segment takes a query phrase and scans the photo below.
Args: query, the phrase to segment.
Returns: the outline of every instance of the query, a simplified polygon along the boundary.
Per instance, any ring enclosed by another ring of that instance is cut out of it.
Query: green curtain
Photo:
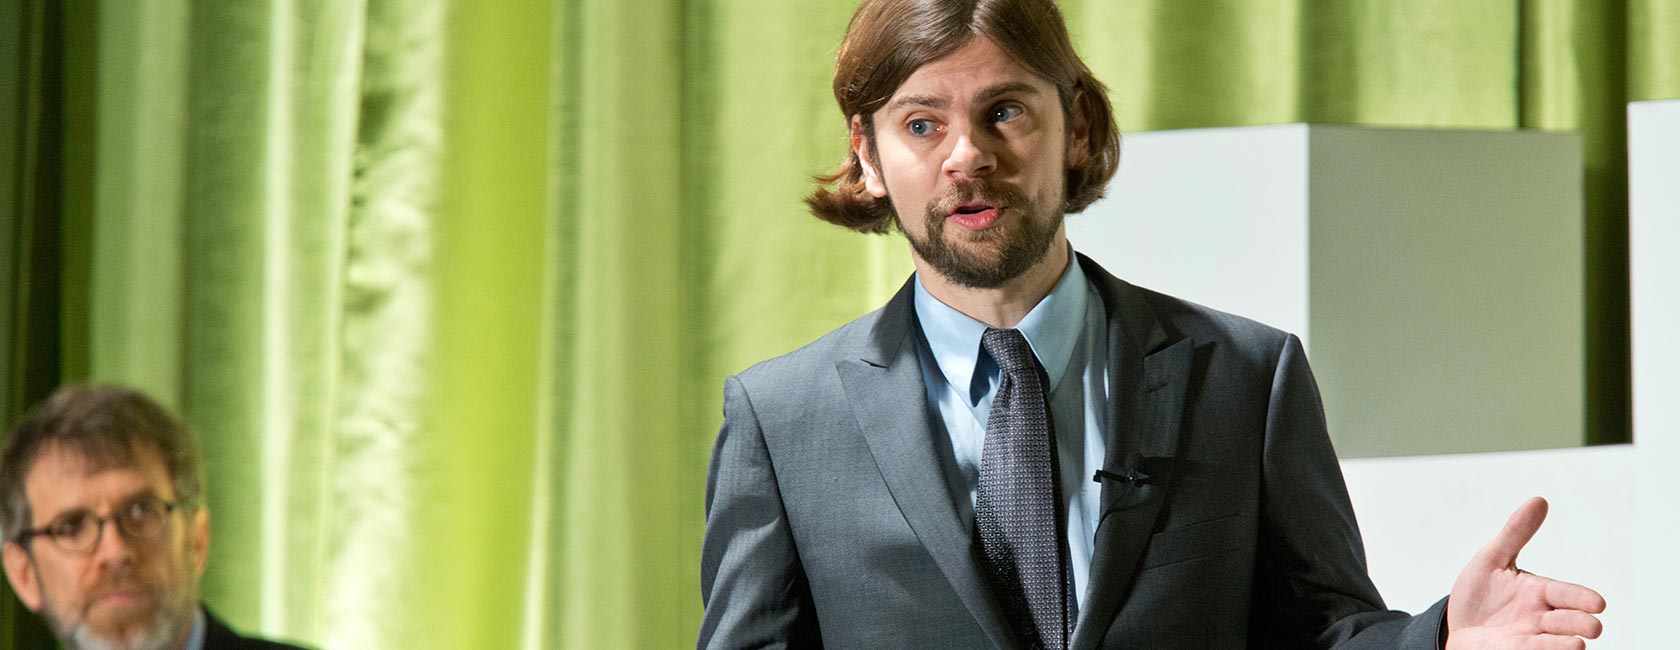
[[[62,379],[127,381],[184,411],[207,455],[214,534],[205,600],[239,627],[332,648],[643,648],[688,646],[699,624],[698,564],[705,468],[727,374],[802,343],[881,304],[910,268],[904,245],[893,237],[859,237],[809,218],[800,201],[813,175],[839,162],[846,132],[828,89],[833,53],[853,7],[833,0],[504,0],[242,0],[238,2],[23,0],[0,4],[0,320],[3,414],[9,420]],[[1588,199],[1589,429],[1594,440],[1626,440],[1625,102],[1680,95],[1680,0],[1522,2],[1258,0],[1070,0],[1064,3],[1077,46],[1109,86],[1124,131],[1303,121],[1412,126],[1578,130],[1584,135]],[[0,606],[0,650],[51,647],[9,594]]]

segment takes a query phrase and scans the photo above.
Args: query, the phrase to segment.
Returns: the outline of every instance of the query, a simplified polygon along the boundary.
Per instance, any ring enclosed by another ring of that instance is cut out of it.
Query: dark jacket
[[[206,608],[206,629],[204,650],[306,650],[302,647],[271,641],[241,636],[235,632]]]

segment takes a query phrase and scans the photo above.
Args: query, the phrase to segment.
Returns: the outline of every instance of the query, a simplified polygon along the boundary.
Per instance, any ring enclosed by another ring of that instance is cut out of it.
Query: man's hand
[[[1461,572],[1453,585],[1447,608],[1447,650],[1471,650],[1531,649],[1540,650],[1585,649],[1585,639],[1598,638],[1603,626],[1593,614],[1601,613],[1607,604],[1601,595],[1586,587],[1538,576],[1516,568],[1517,555],[1540,527],[1547,513],[1547,501],[1535,496],[1520,506],[1497,536],[1482,548]]]

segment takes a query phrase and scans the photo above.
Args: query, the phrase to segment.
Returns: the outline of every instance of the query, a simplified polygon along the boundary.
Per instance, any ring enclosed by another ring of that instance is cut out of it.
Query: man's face
[[[876,198],[888,198],[919,262],[958,285],[976,288],[996,288],[1046,260],[1048,251],[1065,245],[1062,209],[1066,172],[1083,147],[1081,124],[1070,133],[1056,89],[1051,83],[1020,66],[989,39],[978,36],[955,52],[918,68],[898,88],[886,104],[872,115],[877,159],[872,161],[860,120],[853,118],[853,149],[864,163],[865,186]]]
[[[8,541],[4,549],[5,572],[25,606],[44,617],[57,636],[70,648],[179,648],[186,640],[198,602],[198,584],[207,554],[209,529],[207,512],[202,509],[171,511],[156,538],[130,539],[111,521],[103,522],[97,545],[85,552],[66,551],[46,535],[27,540],[27,548]],[[135,450],[135,466],[93,469],[81,454],[56,445],[48,447],[26,473],[25,492],[31,508],[32,530],[82,514],[107,518],[146,498],[172,502],[176,497],[163,459],[158,451],[144,444]]]

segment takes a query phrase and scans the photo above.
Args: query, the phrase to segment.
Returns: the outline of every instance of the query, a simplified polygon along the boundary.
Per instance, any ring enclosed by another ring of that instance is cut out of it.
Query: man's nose
[[[953,147],[944,164],[943,173],[952,180],[964,180],[984,176],[992,173],[997,165],[997,157],[995,151],[997,144],[994,137],[983,128],[972,128],[953,134]]]

